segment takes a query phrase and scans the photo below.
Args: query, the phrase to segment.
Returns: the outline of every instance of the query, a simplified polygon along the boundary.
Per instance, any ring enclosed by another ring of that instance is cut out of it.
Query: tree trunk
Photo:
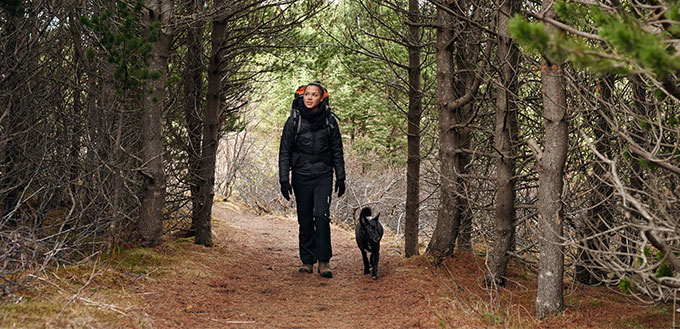
[[[631,79],[633,95],[633,108],[637,116],[642,117],[648,115],[647,95],[647,87],[645,81],[641,75],[634,75]],[[631,161],[631,166],[633,170],[633,174],[631,178],[631,188],[635,191],[642,191],[644,187],[644,172],[641,168],[637,158],[632,156]],[[645,135],[637,131],[631,135],[640,145],[644,145],[644,141],[637,136],[641,136]]]
[[[407,190],[405,212],[405,256],[410,257],[419,254],[418,246],[419,220],[419,194],[420,164],[421,160],[420,155],[420,125],[422,110],[422,92],[421,88],[420,49],[418,45],[420,42],[420,28],[413,24],[408,27],[409,43],[408,51],[409,57],[409,66],[408,70],[409,80],[409,110],[407,115],[408,121],[408,128],[407,147],[408,151],[407,168]],[[409,21],[415,23],[419,21],[419,5],[418,0],[409,0]]]
[[[142,130],[142,154],[141,158],[143,162],[142,172],[144,176],[143,192],[138,226],[144,246],[154,246],[161,243],[163,208],[165,201],[165,190],[166,180],[163,165],[163,135],[162,118],[165,102],[164,88],[167,75],[167,63],[172,38],[167,32],[167,24],[172,13],[172,2],[167,0],[153,0],[146,3],[147,10],[144,19],[146,26],[149,27],[154,24],[161,23],[158,41],[154,43],[153,55],[150,61],[149,69],[153,72],[158,71],[162,72],[161,77],[155,80],[149,81],[147,85],[151,92],[144,92],[143,103]]]
[[[435,46],[436,50],[437,95],[439,122],[439,136],[440,180],[441,184],[440,191],[440,204],[436,226],[427,248],[426,255],[433,257],[438,264],[452,254],[460,223],[460,200],[456,196],[460,182],[460,168],[459,158],[456,154],[456,148],[460,143],[460,137],[457,129],[452,128],[456,123],[456,113],[449,109],[448,103],[455,98],[453,83],[453,36],[450,26],[453,17],[443,9],[437,8],[437,20],[438,26]],[[446,1],[445,6],[452,9],[452,1]]]
[[[124,162],[121,150],[123,143],[123,131],[130,120],[126,118],[125,110],[115,94],[114,82],[112,75],[115,70],[114,65],[106,61],[101,61],[95,70],[102,77],[98,83],[91,82],[89,88],[95,96],[89,100],[89,118],[92,122],[96,122],[102,113],[107,113],[110,126],[103,127],[97,132],[98,138],[104,139],[111,135],[114,139],[113,145],[106,143],[89,153],[89,163],[94,163],[93,154],[106,154],[105,161],[110,164],[112,174],[108,179],[102,177],[103,188],[112,192],[112,204],[108,205],[108,230],[109,240],[106,246],[106,253],[110,252],[118,241],[121,231],[124,216],[121,210],[125,207],[123,198],[124,192],[124,179],[123,174]]]
[[[541,77],[543,97],[545,140],[543,150],[538,155],[538,168],[539,178],[538,199],[539,221],[538,226],[541,230],[539,238],[540,253],[538,287],[536,302],[536,312],[538,319],[562,311],[564,305],[562,288],[563,278],[564,256],[562,243],[563,239],[562,194],[564,171],[568,146],[568,130],[565,92],[563,78],[562,65],[558,63],[553,63],[543,60]],[[542,6],[547,9],[546,17],[554,18],[555,14],[552,8],[553,0],[544,0]]]
[[[589,251],[593,250],[605,252],[607,248],[606,237],[593,237],[607,229],[606,223],[611,222],[607,201],[613,192],[613,188],[603,181],[608,169],[605,164],[600,161],[593,161],[593,181],[596,185],[592,190],[591,207],[588,211],[583,226],[579,231],[580,240],[585,246],[579,245],[577,253],[577,263],[575,267],[575,280],[581,283],[591,285],[598,284],[605,273],[594,259],[595,255]],[[603,115],[597,115],[589,120],[596,120],[594,135],[598,137],[595,146],[597,151],[607,157],[611,154],[610,130],[606,120]],[[612,90],[615,80],[611,75],[599,80],[598,86],[601,96],[601,104],[603,108],[610,104],[612,97]]]
[[[190,189],[192,205],[192,218],[191,235],[195,235],[197,225],[199,220],[200,206],[200,166],[201,153],[202,123],[201,119],[204,111],[202,98],[203,84],[203,74],[204,66],[202,58],[203,56],[203,34],[204,26],[203,21],[199,20],[198,24],[192,25],[187,31],[187,52],[186,67],[184,73],[185,113],[185,117],[187,125],[188,141],[187,147],[188,163],[188,182]],[[193,0],[188,5],[188,12],[197,13],[202,7],[203,0]]]
[[[110,115],[106,120],[112,122],[111,126],[116,128],[112,150],[99,149],[94,152],[108,156],[104,161],[108,162],[112,175],[113,184],[103,184],[102,188],[109,191],[112,196],[112,201],[108,208],[107,216],[108,224],[108,241],[105,247],[105,252],[109,253],[117,242],[121,229],[120,224],[123,217],[120,210],[124,184],[122,174],[121,149],[122,133],[125,122],[124,110],[119,107],[114,92],[113,80],[110,78],[114,71],[113,64],[106,61],[94,65],[87,60],[82,42],[82,28],[77,18],[82,15],[79,11],[70,16],[71,23],[70,29],[74,44],[74,57],[76,61],[76,81],[80,83],[81,76],[78,72],[78,62],[90,74],[101,77],[99,81],[92,79],[82,87],[88,89],[87,105],[82,103],[78,86],[73,98],[74,106],[74,115],[97,117],[90,120],[100,121],[102,113],[106,113]],[[72,150],[71,183],[75,195],[80,185],[76,181],[79,170],[77,166],[81,148],[79,137],[84,135],[74,124],[74,139],[71,146]],[[98,134],[106,134],[109,132],[99,131]],[[110,116],[117,111],[117,116]],[[92,156],[92,152],[88,152],[88,156]],[[106,144],[105,148],[112,147]]]
[[[468,172],[471,156],[468,151],[471,144],[472,131],[468,126],[471,122],[475,111],[471,98],[469,102],[462,103],[454,108],[449,105],[449,110],[454,111],[455,125],[454,132],[455,138],[453,139],[455,152],[454,156],[456,163],[455,171],[457,186],[454,192],[458,208],[459,226],[452,228],[457,231],[452,233],[458,237],[451,243],[456,243],[460,250],[472,250],[472,227],[473,216],[468,198],[468,179],[464,177]],[[454,93],[458,100],[469,94],[472,95],[477,78],[475,72],[479,64],[480,54],[479,37],[466,37],[457,45],[454,57],[457,73],[454,77]],[[467,6],[457,1],[455,8],[458,12],[458,17],[464,17],[469,14],[460,8]],[[467,24],[464,19],[458,19],[456,23],[459,28]]]
[[[648,116],[647,90],[647,86],[644,79],[641,75],[637,74],[629,78],[632,85],[633,109],[637,117]],[[620,246],[618,250],[620,254],[619,259],[624,263],[632,267],[635,260],[634,256],[639,248],[635,239],[630,238],[639,234],[639,230],[631,226],[626,226],[621,236]],[[643,192],[645,187],[644,181],[645,177],[644,170],[641,168],[639,160],[636,156],[630,156],[629,163],[631,169],[630,180],[630,187],[633,195],[637,194],[642,198],[646,197]],[[636,129],[630,134],[632,138],[641,145],[644,145],[644,141],[638,136],[644,136],[644,134]],[[631,212],[635,218],[634,222],[641,220],[639,212]]]
[[[69,116],[71,117],[71,136],[69,158],[70,167],[69,168],[69,183],[72,191],[76,196],[79,188],[77,183],[77,179],[80,174],[81,169],[79,163],[79,154],[81,149],[80,136],[83,136],[81,125],[84,105],[81,96],[81,91],[84,87],[82,79],[82,72],[86,65],[86,58],[83,50],[81,37],[82,33],[80,23],[72,13],[69,17],[70,30],[74,45],[74,66],[73,71],[75,82],[75,89],[73,93],[73,107]]]
[[[515,210],[514,206],[515,198],[515,151],[513,147],[517,142],[518,129],[516,95],[518,88],[516,69],[519,64],[519,50],[509,33],[507,25],[508,20],[518,11],[519,2],[514,0],[500,2],[498,14],[498,35],[499,81],[496,91],[496,117],[494,139],[495,147],[498,152],[496,159],[497,175],[496,207],[494,241],[493,247],[490,258],[487,282],[504,285],[508,262],[510,257],[509,253],[513,247],[515,231]]]
[[[472,251],[472,221],[473,219],[469,201],[466,197],[458,196],[460,204],[460,225],[458,237],[456,242],[458,250]],[[465,169],[470,162],[470,155],[464,154],[461,163],[462,173],[466,174],[468,170]],[[461,178],[461,186],[465,187],[467,186],[465,178]],[[463,148],[469,149],[470,141],[468,138]],[[464,189],[459,189],[460,191]]]
[[[222,101],[221,65],[223,64],[221,49],[225,41],[227,25],[224,20],[217,19],[213,21],[211,39],[212,47],[208,71],[208,86],[205,115],[203,123],[203,135],[200,173],[199,198],[200,206],[196,223],[196,234],[195,243],[207,246],[212,246],[211,227],[211,211],[214,195],[215,166],[218,143],[219,123]]]

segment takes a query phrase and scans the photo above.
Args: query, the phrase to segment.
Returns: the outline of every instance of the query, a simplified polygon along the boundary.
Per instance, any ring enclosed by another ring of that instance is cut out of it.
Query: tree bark
[[[192,207],[192,225],[190,231],[190,235],[195,235],[200,213],[200,168],[202,128],[203,130],[202,118],[204,113],[203,104],[203,74],[204,66],[202,58],[203,56],[203,35],[204,25],[202,19],[196,24],[191,26],[187,31],[187,48],[186,67],[184,73],[184,84],[185,118],[187,126],[188,140],[186,150],[188,157],[188,176],[187,180],[190,188]],[[188,3],[187,12],[197,13],[202,8],[203,0],[195,0]]]
[[[218,143],[219,123],[222,101],[222,79],[221,66],[223,62],[221,49],[226,39],[227,24],[224,20],[216,19],[212,23],[212,30],[211,39],[212,47],[208,71],[208,86],[205,115],[203,122],[203,136],[200,166],[199,200],[200,204],[196,226],[196,234],[195,243],[207,246],[212,246],[211,227],[211,211],[214,195],[215,166]]]
[[[147,11],[144,16],[144,21],[147,27],[157,23],[161,23],[158,41],[154,43],[153,55],[150,61],[149,69],[153,72],[161,71],[161,78],[148,82],[149,92],[145,93],[143,99],[142,136],[142,173],[144,177],[143,191],[138,228],[145,246],[154,246],[161,243],[163,208],[165,201],[165,192],[166,179],[163,166],[163,134],[162,119],[165,102],[164,87],[167,74],[167,65],[172,37],[167,32],[169,19],[172,14],[172,2],[167,0],[151,0],[146,2]]]
[[[472,132],[469,126],[475,110],[473,105],[474,95],[480,83],[475,71],[479,71],[480,48],[479,35],[463,37],[462,42],[457,44],[454,56],[457,72],[454,76],[454,94],[457,100],[469,97],[467,102],[457,102],[457,106],[449,106],[449,110],[454,111],[455,125],[454,133],[456,137],[453,139],[456,165],[454,174],[458,176],[456,180],[458,185],[454,191],[458,206],[459,226],[452,228],[457,231],[452,233],[458,237],[451,243],[456,243],[459,250],[472,251],[472,223],[473,219],[468,192],[468,178],[464,178],[468,172],[471,156],[466,150],[470,150]],[[458,2],[455,7],[458,17],[470,16],[461,8],[466,7]],[[454,23],[459,27],[467,24],[464,19],[459,19]],[[469,20],[475,17],[468,17]]]
[[[514,206],[515,198],[515,159],[516,153],[513,146],[517,143],[518,128],[516,96],[518,88],[517,76],[515,70],[519,64],[519,50],[509,33],[507,25],[508,20],[518,11],[519,2],[515,0],[501,0],[498,13],[498,35],[499,81],[496,91],[496,115],[494,139],[495,147],[498,152],[496,157],[497,177],[496,205],[494,243],[490,257],[487,281],[504,286],[508,262],[510,257],[509,253],[513,248],[515,232],[515,210]]]
[[[563,236],[562,194],[564,171],[568,146],[568,130],[565,92],[562,67],[561,63],[551,63],[544,59],[542,63],[541,81],[542,85],[544,117],[545,140],[543,150],[538,156],[538,171],[539,175],[538,202],[540,235],[539,239],[540,257],[539,266],[538,289],[536,300],[536,312],[538,318],[543,318],[550,314],[561,312],[564,306],[562,286],[564,269]],[[544,0],[542,6],[547,9],[546,17],[554,18],[555,14],[552,8],[553,0]]]
[[[456,241],[458,250],[472,251],[472,233],[473,229],[472,224],[473,219],[469,201],[466,197],[457,196],[460,201],[460,224],[458,237]],[[466,154],[461,162],[462,173],[467,175],[467,170],[464,170],[470,162],[470,156]],[[465,187],[467,181],[463,178],[461,178],[461,186]],[[464,145],[463,149],[469,149],[469,138]]]
[[[456,152],[456,146],[460,145],[460,137],[457,128],[453,128],[457,121],[455,111],[461,107],[453,110],[449,109],[449,102],[455,98],[453,82],[453,35],[450,25],[453,18],[449,13],[442,8],[438,8],[436,13],[438,26],[435,46],[436,52],[437,97],[439,121],[439,128],[440,188],[440,204],[436,226],[427,248],[426,255],[434,258],[435,262],[439,263],[452,254],[460,223],[460,216],[461,212],[460,199],[456,197],[460,183],[460,158]],[[453,1],[446,1],[443,5],[450,9]]]
[[[405,256],[410,257],[419,254],[418,245],[420,188],[419,184],[420,174],[420,125],[422,110],[422,99],[420,57],[420,49],[418,45],[420,42],[420,28],[412,23],[408,28],[409,44],[408,50],[409,58],[408,74],[409,78],[409,108],[407,116],[408,124],[408,128],[407,147],[408,151],[407,168],[407,190],[405,212]],[[419,4],[418,0],[409,0],[409,21],[414,22],[419,22]]]

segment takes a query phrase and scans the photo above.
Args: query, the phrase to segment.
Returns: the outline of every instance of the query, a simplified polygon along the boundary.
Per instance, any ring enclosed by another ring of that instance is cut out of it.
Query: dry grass
[[[565,310],[561,313],[539,321],[534,315],[534,305],[536,294],[536,278],[532,271],[520,264],[511,262],[509,270],[509,281],[506,287],[497,287],[491,290],[484,286],[484,257],[466,252],[458,252],[455,257],[448,259],[442,266],[432,269],[433,274],[440,282],[444,290],[448,292],[447,306],[441,312],[444,319],[450,327],[458,327],[463,313],[465,319],[473,319],[468,325],[475,327],[512,328],[670,328],[672,324],[672,307],[667,305],[641,305],[636,299],[623,295],[614,287],[594,287],[579,285],[567,280],[563,289],[565,297]]]
[[[137,287],[142,286],[147,282],[172,277],[184,264],[191,249],[195,247],[189,239],[178,239],[153,249],[136,248],[132,249],[125,249],[106,259],[95,259],[82,264],[54,268],[40,276],[31,276],[33,283],[27,288],[18,292],[21,297],[17,302],[0,303],[0,328],[80,328],[84,327],[101,328],[123,327],[140,328],[152,328],[151,324],[140,310],[145,301],[136,293]]]

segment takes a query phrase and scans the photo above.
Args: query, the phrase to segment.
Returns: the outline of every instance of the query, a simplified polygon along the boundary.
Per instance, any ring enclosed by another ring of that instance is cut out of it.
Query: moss
[[[503,324],[504,322],[502,316],[492,313],[483,313],[482,316],[483,320],[487,323],[491,325],[496,325]]]
[[[25,301],[27,302],[0,304],[0,327],[5,328],[24,328],[37,327],[39,323],[44,323],[44,320],[52,317],[60,312],[63,305],[53,301]]]
[[[123,250],[119,255],[112,259],[112,264],[117,268],[127,273],[134,274],[150,274],[157,271],[159,267],[163,266],[167,262],[169,257],[158,253],[158,252],[153,249],[145,248],[134,248],[136,249]]]
[[[673,272],[671,267],[670,266],[667,262],[665,262],[659,266],[656,271],[655,276],[658,278],[665,277],[669,277],[673,276]]]
[[[69,303],[65,309],[66,300],[62,295],[40,301],[26,301],[14,304],[0,304],[0,328],[81,328],[102,327],[106,328],[123,327],[131,327],[127,324],[133,320],[138,328],[153,328],[151,324],[141,316],[121,318],[119,313],[109,309],[99,307],[95,305],[88,305],[77,302]],[[88,298],[96,303],[109,304],[109,298],[91,296]]]
[[[618,283],[618,287],[621,292],[628,295],[634,292],[635,284],[634,282],[626,278],[624,279],[623,279]]]
[[[61,310],[62,306],[55,302],[27,301],[26,302],[16,303],[8,303],[0,304],[0,310],[3,315],[9,315],[24,314],[30,316],[35,316],[37,317],[57,311],[57,312]]]
[[[195,245],[193,242],[194,238],[192,237],[188,237],[190,238],[183,238],[175,240],[169,242],[164,245],[165,247],[164,249],[171,253],[179,253],[187,250],[191,247]],[[179,255],[174,255],[177,256],[181,256]]]

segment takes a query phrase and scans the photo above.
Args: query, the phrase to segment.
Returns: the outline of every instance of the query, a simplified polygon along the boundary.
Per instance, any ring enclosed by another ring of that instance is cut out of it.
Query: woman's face
[[[305,89],[303,100],[305,105],[308,109],[316,110],[318,106],[322,99],[322,93],[321,89],[317,86],[313,85],[308,85]]]

